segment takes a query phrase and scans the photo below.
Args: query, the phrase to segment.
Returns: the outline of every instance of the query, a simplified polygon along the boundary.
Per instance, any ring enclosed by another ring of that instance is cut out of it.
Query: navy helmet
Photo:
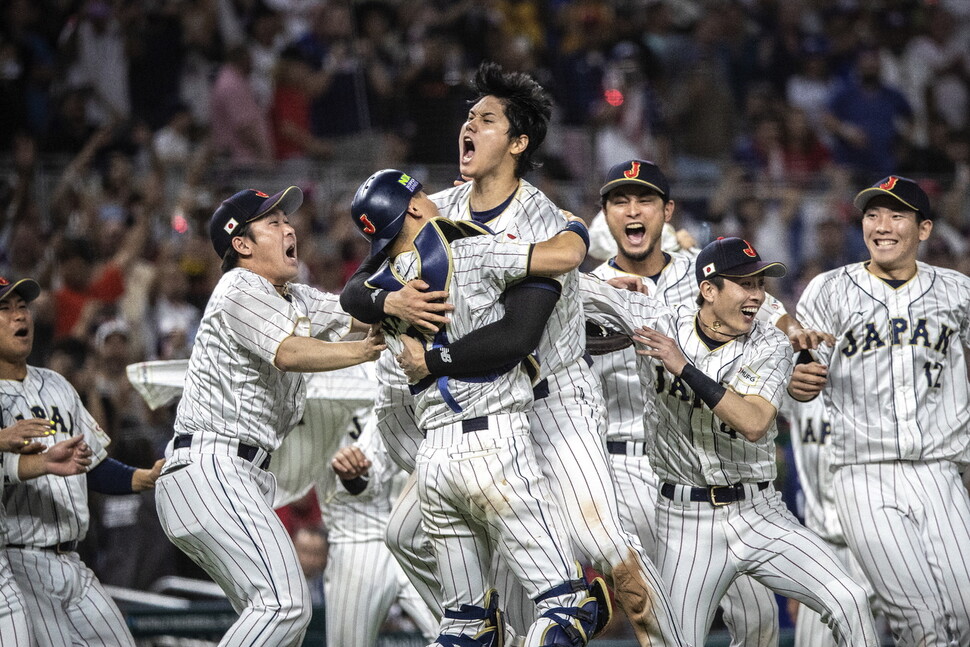
[[[371,254],[375,254],[383,250],[400,232],[403,226],[405,214],[410,204],[411,198],[422,190],[422,184],[404,172],[392,169],[384,169],[373,174],[358,188],[352,202],[351,209],[352,219],[359,230],[371,243]]]

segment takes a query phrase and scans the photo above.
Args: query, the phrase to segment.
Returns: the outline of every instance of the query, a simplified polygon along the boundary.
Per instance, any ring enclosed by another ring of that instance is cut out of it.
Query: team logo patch
[[[231,217],[224,226],[224,231],[229,234],[232,234],[235,229],[238,228],[238,221]]]
[[[742,250],[744,254],[752,258],[757,257],[757,253],[754,249],[750,242],[745,240],[747,247]]]
[[[640,167],[640,162],[635,161],[631,163],[631,168],[624,172],[624,176],[629,179],[633,179],[639,177]]]
[[[362,214],[359,218],[360,222],[364,225],[362,229],[363,233],[368,234],[374,234],[376,231],[376,227],[370,220],[366,214]]]
[[[879,188],[884,190],[891,191],[895,186],[898,180],[898,178],[894,176],[889,176],[885,182],[879,185]]]
[[[759,374],[746,366],[742,366],[739,370],[737,374],[741,381],[753,386],[753,385],[757,384],[760,378]]]
[[[716,271],[715,264],[711,263],[702,268],[702,273],[703,271],[704,276],[709,276]]]
[[[269,195],[263,192],[257,190],[251,189],[258,197],[267,198],[269,197]]]
[[[4,277],[0,277],[0,287],[6,286],[9,285],[9,281],[5,278]]]
[[[398,182],[407,188],[411,192],[413,193],[417,191],[419,185],[418,181],[407,174],[402,174],[400,178],[399,178]]]

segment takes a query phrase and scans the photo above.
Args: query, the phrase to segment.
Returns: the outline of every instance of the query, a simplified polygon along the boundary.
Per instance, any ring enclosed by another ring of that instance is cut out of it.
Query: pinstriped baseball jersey
[[[653,425],[644,423],[653,419],[645,413],[645,406],[652,406],[652,398],[646,398],[637,373],[637,356],[632,346],[619,351],[594,357],[593,371],[597,373],[603,388],[607,424],[606,437],[608,441],[647,441],[647,433],[652,430]],[[669,305],[690,305],[697,292],[692,260],[682,255],[673,255],[660,274],[656,283],[648,279],[643,282],[649,293]],[[596,268],[591,274],[605,281],[616,276],[634,276],[616,267],[611,261]]]
[[[774,440],[778,432],[774,423],[764,437],[755,442],[745,440],[719,420],[679,378],[675,378],[655,360],[639,356],[639,372],[644,389],[657,395],[657,436],[651,454],[651,462],[661,481],[690,485],[724,485],[740,482],[772,481],[776,475]],[[589,318],[631,334],[638,325],[646,324],[675,339],[690,362],[705,374],[742,395],[758,395],[778,408],[793,367],[793,351],[785,334],[758,320],[749,334],[709,351],[695,330],[695,311],[683,306],[673,309],[646,295],[617,289],[591,277],[581,284],[584,307]]]
[[[541,378],[559,371],[581,358],[585,350],[585,338],[582,308],[577,293],[577,282],[578,272],[574,271],[556,278],[562,285],[562,293],[542,335],[537,351],[541,368]],[[525,180],[520,180],[520,186],[508,207],[498,216],[484,224],[497,234],[504,234],[507,238],[527,242],[539,242],[549,239],[561,230],[566,221],[560,209],[540,191]],[[470,195],[473,183],[468,183],[434,194],[431,198],[439,208],[442,216],[457,220],[471,220]]]
[[[283,298],[268,280],[248,270],[237,268],[223,275],[213,292],[205,310],[189,364],[183,396],[179,405],[175,426],[176,434],[222,435],[273,452],[302,416],[305,396],[304,378],[300,372],[280,372],[273,364],[279,344],[291,335],[318,337],[330,341],[337,341],[349,332],[351,317],[339,309],[338,297],[301,284],[290,284],[290,301]]]
[[[831,464],[831,442],[832,426],[821,396],[807,402],[799,402],[786,395],[779,413],[789,421],[792,447],[804,499],[804,525],[829,542],[835,544],[844,544],[845,540],[835,505]]]
[[[797,306],[798,317],[805,325],[834,334],[837,342],[821,361],[828,365],[829,384],[823,392],[835,426],[833,437],[833,465],[902,460],[948,460],[963,462],[970,460],[970,436],[967,403],[970,399],[964,347],[970,343],[970,278],[960,273],[918,262],[916,275],[897,289],[870,273],[863,262],[817,275],[807,286]]]
[[[510,283],[527,275],[531,246],[496,236],[482,235],[451,241],[452,270],[449,286],[449,301],[454,307],[446,331],[449,339],[458,339],[472,331],[500,319],[504,311],[498,304],[499,298]],[[531,381],[523,369],[517,366],[489,381],[467,381],[447,377],[447,389],[462,410],[457,411],[450,405],[438,384],[433,384],[419,393],[415,398],[418,423],[422,429],[433,429],[465,419],[502,413],[527,411],[533,400]],[[420,276],[420,260],[414,252],[408,252],[395,257],[392,267],[401,280],[406,282]],[[405,324],[392,328],[385,324],[388,348],[396,356],[403,348],[398,338],[407,329]]]
[[[6,487],[4,494],[4,502],[6,509],[6,543],[39,546],[47,546],[67,541],[83,539],[88,529],[87,481],[84,475],[67,477],[46,476]],[[106,448],[110,440],[83,405],[76,391],[65,378],[50,370],[28,366],[26,379],[22,380],[0,380],[0,413],[5,428],[17,419],[39,417],[54,420],[56,434],[36,440],[49,446],[78,434],[83,434],[85,441],[93,451],[92,466],[101,462],[107,455]]]

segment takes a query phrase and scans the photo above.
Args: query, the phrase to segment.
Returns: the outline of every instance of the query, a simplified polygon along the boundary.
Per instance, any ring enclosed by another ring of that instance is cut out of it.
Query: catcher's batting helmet
[[[422,184],[407,174],[395,169],[386,169],[374,173],[358,189],[351,204],[351,214],[355,224],[361,232],[371,243],[371,253],[375,254],[381,251],[396,237],[403,227],[404,215],[408,208],[412,197],[422,190]]]

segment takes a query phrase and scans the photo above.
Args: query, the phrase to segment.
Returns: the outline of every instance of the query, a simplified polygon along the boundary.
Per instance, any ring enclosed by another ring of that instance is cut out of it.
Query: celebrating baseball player
[[[668,254],[663,248],[663,232],[673,217],[676,206],[671,198],[668,180],[658,166],[646,160],[632,160],[612,166],[600,191],[602,211],[616,254],[591,273],[604,280],[620,277],[638,277],[646,293],[671,306],[693,304],[699,287],[694,278],[692,258],[682,254]],[[593,354],[594,368],[603,387],[607,422],[606,441],[616,486],[620,517],[626,529],[637,534],[648,555],[656,558],[655,510],[659,484],[649,461],[649,448],[654,436],[653,398],[648,397],[641,387],[637,371],[637,358],[631,338],[621,333],[601,337],[601,329],[595,327],[587,340],[587,349]],[[770,647],[778,644],[778,614],[774,594],[748,576],[742,575],[731,584],[722,602],[724,618],[736,645]],[[758,317],[773,323],[784,311],[767,306],[767,299],[759,311]]]
[[[716,606],[739,574],[749,574],[778,593],[795,598],[824,614],[840,646],[878,645],[864,589],[854,582],[825,545],[790,514],[772,483],[775,477],[775,416],[792,372],[792,345],[781,331],[755,318],[764,298],[765,276],[783,276],[785,269],[780,263],[764,262],[750,244],[738,238],[724,238],[706,245],[695,261],[699,309],[683,306],[671,308],[654,298],[631,291],[621,291],[592,279],[583,282],[583,299],[587,317],[630,334],[638,344],[639,374],[643,391],[654,394],[655,437],[648,450],[660,484],[657,506],[657,563],[691,644],[704,644]],[[704,566],[697,565],[696,555],[704,555]]]
[[[527,412],[533,401],[531,363],[516,362],[484,376],[471,378],[448,376],[436,379],[429,376],[413,385],[417,426],[426,433],[416,456],[416,482],[423,520],[431,540],[441,582],[443,612],[436,646],[503,645],[505,631],[489,576],[493,552],[499,552],[537,607],[538,618],[525,635],[525,646],[582,646],[610,619],[609,598],[601,579],[589,587],[578,574],[564,525],[536,461],[531,441]],[[589,235],[582,221],[572,220],[548,241],[531,244],[492,234],[479,224],[444,220],[417,180],[396,170],[377,171],[360,186],[351,206],[353,220],[372,244],[372,254],[385,253],[389,260],[367,282],[394,291],[417,277],[436,290],[446,291],[454,309],[448,325],[425,335],[400,319],[386,316],[383,325],[390,349],[400,358],[423,353],[426,345],[447,351],[450,341],[502,317],[500,298],[510,283],[531,276],[554,277],[575,269],[585,258]],[[545,288],[558,293],[561,284],[549,279]]]
[[[682,645],[683,641],[657,570],[644,555],[638,539],[622,529],[607,457],[600,433],[603,411],[600,388],[585,351],[585,328],[577,288],[577,272],[561,277],[562,291],[537,344],[540,372],[529,424],[540,467],[564,516],[574,547],[606,576],[642,645]],[[545,195],[522,178],[533,166],[533,156],[545,137],[552,105],[545,91],[527,75],[503,72],[496,64],[483,63],[474,81],[479,95],[459,133],[460,173],[471,181],[431,196],[445,217],[482,223],[512,240],[531,242],[548,239],[563,227],[563,214]],[[430,289],[426,283],[413,283],[395,292],[366,289],[365,276],[370,266],[366,263],[340,296],[343,307],[363,321],[376,321],[386,313],[425,328],[447,324],[447,293]],[[436,578],[414,501],[402,497],[396,505],[388,525],[388,543],[420,592],[435,591]],[[412,405],[397,367],[382,360],[378,369],[383,388],[376,404],[379,426],[393,456],[400,455],[392,445],[404,437],[421,438],[413,422]],[[433,348],[425,352],[424,362],[432,376],[447,373],[456,356],[487,357],[480,349],[503,346],[502,336],[509,337],[506,327],[494,326],[458,340],[448,349]],[[518,613],[516,625],[527,622],[531,601],[510,599],[506,607]],[[512,288],[506,295],[506,301],[515,301]],[[510,305],[505,319],[513,319]]]
[[[291,541],[273,508],[275,479],[267,469],[272,453],[304,413],[305,384],[301,373],[332,370],[375,359],[384,347],[381,335],[370,332],[360,341],[337,341],[357,326],[338,308],[337,297],[292,281],[298,274],[297,239],[288,218],[302,203],[302,192],[295,186],[271,196],[249,188],[223,201],[210,218],[209,231],[214,250],[222,259],[223,276],[211,295],[195,340],[176,417],[172,454],[158,482],[157,509],[166,535],[221,586],[240,616],[223,637],[219,645],[300,645],[311,616],[310,594]]]
[[[317,489],[321,510],[327,528],[330,548],[326,571],[326,632],[329,643],[346,647],[370,647],[376,644],[378,633],[394,603],[398,603],[430,643],[438,635],[438,621],[415,590],[385,544],[384,537],[396,484],[404,474],[388,457],[371,411],[367,409],[361,421],[355,420],[345,438],[349,443],[337,450],[332,460],[331,487]],[[337,486],[338,476],[343,486]]]
[[[829,383],[823,392],[831,423],[835,502],[847,542],[872,584],[898,645],[970,645],[970,501],[959,474],[970,458],[970,410],[965,347],[970,344],[970,277],[917,260],[920,242],[929,238],[933,228],[933,214],[927,194],[911,179],[891,175],[858,193],[853,203],[862,213],[862,232],[871,259],[817,275],[806,288],[796,309],[803,322],[834,334],[837,342],[820,355],[820,364],[827,366]]]
[[[33,319],[26,305],[40,294],[39,284],[28,278],[14,283],[0,277],[0,311],[3,323],[0,363],[0,413],[4,425],[32,428],[36,433],[44,424],[48,432],[33,442],[50,449],[39,457],[53,458],[66,447],[86,447],[91,457],[85,463],[93,466],[84,478],[80,469],[57,473],[74,475],[67,478],[44,476],[23,481],[23,464],[27,456],[4,454],[4,469],[9,476],[16,474],[20,460],[20,481],[4,489],[6,559],[21,592],[27,618],[33,626],[34,642],[21,644],[64,646],[77,644],[98,645],[134,645],[134,640],[119,610],[90,569],[78,557],[76,546],[88,531],[87,487],[108,494],[125,494],[152,488],[163,461],[158,461],[153,469],[135,469],[107,457],[106,448],[110,441],[81,402],[76,391],[60,374],[26,364],[34,341]]]

